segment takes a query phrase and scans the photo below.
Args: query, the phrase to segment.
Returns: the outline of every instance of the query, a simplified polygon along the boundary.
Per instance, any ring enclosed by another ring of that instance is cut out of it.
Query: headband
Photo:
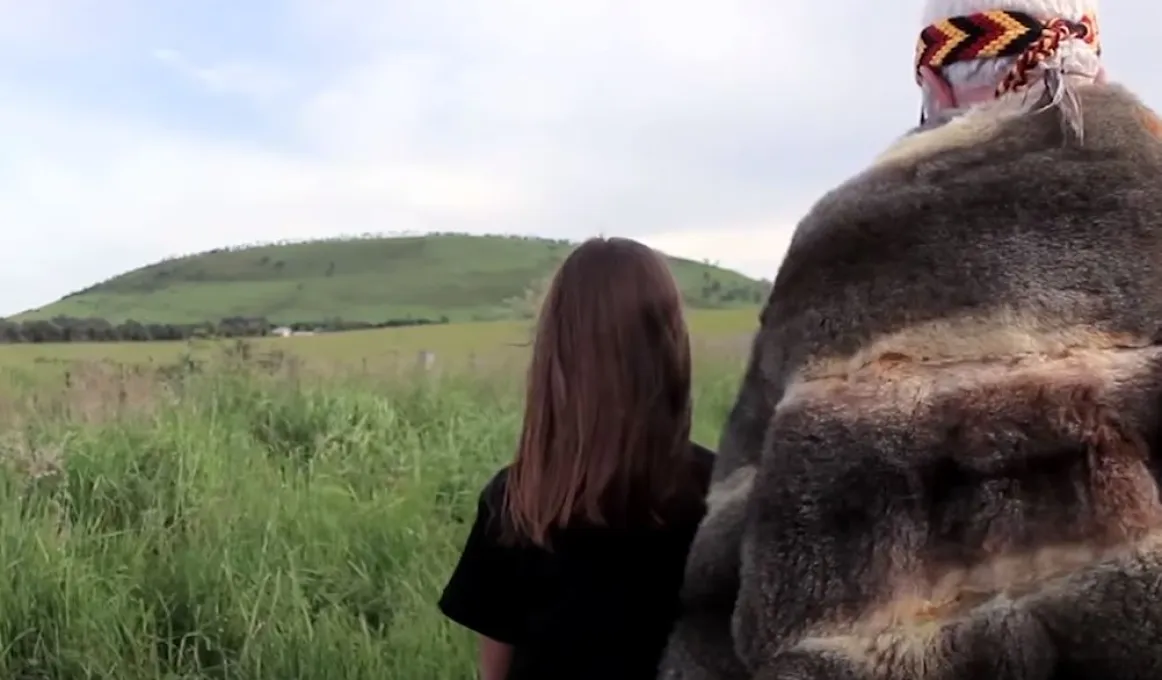
[[[982,59],[1017,57],[1017,62],[998,88],[998,94],[1003,94],[1027,84],[1029,71],[1056,53],[1061,43],[1071,38],[1080,40],[1095,47],[1100,56],[1101,50],[1097,21],[1093,16],[1086,15],[1077,21],[1061,19],[1042,20],[1022,12],[997,10],[950,18],[935,23],[922,30],[916,47],[915,64],[918,79],[920,67],[939,69],[953,63]]]

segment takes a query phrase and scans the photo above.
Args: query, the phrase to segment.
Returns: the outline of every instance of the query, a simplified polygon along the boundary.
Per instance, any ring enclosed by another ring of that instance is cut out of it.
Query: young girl
[[[690,353],[680,294],[664,260],[651,249],[630,239],[591,239],[572,252],[555,275],[541,310],[529,372],[523,426],[514,462],[497,473],[481,493],[475,524],[439,604],[444,615],[479,634],[481,680],[653,680],[680,603],[678,598],[687,552],[702,514],[714,454],[690,441]]]

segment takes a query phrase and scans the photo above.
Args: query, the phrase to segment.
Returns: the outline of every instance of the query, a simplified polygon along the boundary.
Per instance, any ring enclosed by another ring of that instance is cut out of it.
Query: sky
[[[922,0],[826,3],[792,0],[0,0],[0,316],[42,305],[74,290],[163,258],[229,245],[370,233],[513,233],[579,239],[598,234],[634,237],[672,254],[720,264],[757,277],[774,278],[796,222],[823,192],[849,176],[917,121],[919,99],[910,68]],[[1162,106],[1162,77],[1153,69],[1162,5],[1154,0],[1120,0],[1101,18],[1108,70],[1155,107]]]

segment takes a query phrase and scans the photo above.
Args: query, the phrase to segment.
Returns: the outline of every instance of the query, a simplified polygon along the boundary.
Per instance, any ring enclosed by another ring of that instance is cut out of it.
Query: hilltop
[[[11,320],[22,321],[60,317],[101,318],[115,324],[131,320],[147,323],[174,324],[197,323],[231,317],[263,317],[278,324],[336,318],[374,323],[400,319],[492,320],[520,316],[521,300],[544,281],[574,245],[570,242],[527,237],[440,234],[423,236],[340,239],[223,249],[167,260],[136,269],[67,296],[47,306],[15,315]],[[677,257],[669,261],[689,306],[697,308],[719,308],[758,305],[765,292],[764,284],[729,270]]]

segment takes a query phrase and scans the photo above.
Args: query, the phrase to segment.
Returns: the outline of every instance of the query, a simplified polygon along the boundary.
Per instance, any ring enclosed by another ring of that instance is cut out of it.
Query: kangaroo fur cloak
[[[723,434],[705,518],[690,552],[679,619],[658,675],[665,680],[893,680],[1162,678],[1162,513],[1156,471],[1162,440],[1162,122],[1128,90],[1114,83],[1069,88],[1081,125],[1066,123],[1066,106],[1042,93],[1039,105],[1018,107],[1002,99],[907,134],[866,170],[824,196],[798,226],[764,309],[743,380]]]

